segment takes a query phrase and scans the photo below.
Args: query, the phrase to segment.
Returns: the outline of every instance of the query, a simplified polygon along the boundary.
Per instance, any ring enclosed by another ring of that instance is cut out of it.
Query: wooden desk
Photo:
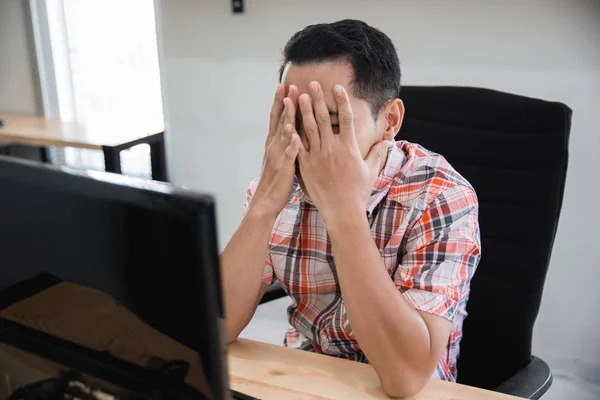
[[[202,368],[195,353],[150,327],[130,313],[108,296],[97,291],[64,282],[1,310],[0,316],[98,350],[106,350],[126,360],[141,365],[146,365],[152,354],[165,359],[184,359],[190,363],[191,371],[187,378],[188,383],[200,389],[206,384],[201,381]],[[231,388],[264,399],[295,399],[299,400],[346,399],[387,399],[380,387],[378,378],[371,366],[317,354],[275,346],[247,340],[240,340],[229,346],[229,368]],[[431,380],[422,392],[412,400],[508,400],[514,397],[470,387],[436,380]]]
[[[148,134],[120,126],[110,126],[111,135],[106,135],[107,130],[99,128],[91,129],[76,122],[66,122],[38,117],[0,114],[0,119],[4,124],[0,129],[0,141],[43,148],[52,146],[61,147],[71,147],[103,151],[105,159],[105,168],[107,172],[121,173],[120,152],[139,144],[150,144],[152,176],[155,180],[167,181],[164,141],[164,133]]]

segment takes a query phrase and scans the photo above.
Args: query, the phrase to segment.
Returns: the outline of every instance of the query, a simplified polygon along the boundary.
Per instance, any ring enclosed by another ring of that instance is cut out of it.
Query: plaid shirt
[[[401,141],[389,148],[387,162],[376,182],[369,201],[367,213],[373,239],[390,276],[406,300],[416,309],[440,316],[452,321],[452,329],[446,349],[432,377],[455,382],[457,373],[456,365],[471,280],[480,258],[480,238],[478,222],[478,202],[473,188],[443,157],[417,145]],[[287,313],[292,328],[287,332],[285,344],[290,347],[301,348],[362,362],[368,362],[353,334],[341,293],[329,236],[324,223],[317,209],[303,193],[296,181],[288,202],[277,218],[272,230],[263,278],[268,285],[277,279],[292,300]],[[251,200],[258,182],[254,180],[248,189],[246,207]]]

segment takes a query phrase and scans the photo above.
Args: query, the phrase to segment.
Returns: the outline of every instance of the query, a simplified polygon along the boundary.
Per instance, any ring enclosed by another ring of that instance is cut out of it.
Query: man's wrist
[[[324,217],[328,232],[332,235],[343,233],[353,232],[364,227],[369,227],[366,210],[365,210],[360,207],[340,207],[328,214]]]
[[[280,212],[275,211],[273,207],[266,204],[261,203],[252,201],[246,213],[246,217],[253,220],[268,222],[274,223],[274,222]]]

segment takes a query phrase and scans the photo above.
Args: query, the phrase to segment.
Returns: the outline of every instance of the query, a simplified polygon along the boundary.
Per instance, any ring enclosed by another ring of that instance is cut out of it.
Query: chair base
[[[539,399],[551,386],[553,378],[550,368],[544,361],[534,356],[531,362],[525,367],[495,389],[495,391],[529,399]]]

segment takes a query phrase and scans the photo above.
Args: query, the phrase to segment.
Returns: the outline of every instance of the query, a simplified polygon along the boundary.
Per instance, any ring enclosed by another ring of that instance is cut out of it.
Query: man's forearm
[[[348,318],[355,336],[365,354],[378,373],[386,393],[401,395],[412,394],[414,387],[430,376],[430,340],[427,325],[420,315],[402,296],[391,279],[383,263],[379,252],[372,238],[368,222],[364,213],[351,220],[345,215],[345,222],[328,225],[343,298]]]
[[[250,320],[259,302],[262,283],[262,276],[264,268],[268,244],[275,216],[250,208],[239,226],[220,256],[221,272],[223,284],[227,338],[229,342],[234,341]]]

